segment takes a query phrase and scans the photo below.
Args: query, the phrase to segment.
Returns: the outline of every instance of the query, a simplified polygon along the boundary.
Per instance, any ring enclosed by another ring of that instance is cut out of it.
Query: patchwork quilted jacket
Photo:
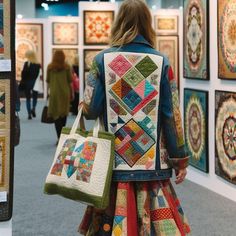
[[[172,173],[172,168],[178,169],[186,167],[188,163],[188,159],[185,149],[184,136],[182,128],[182,122],[179,108],[178,91],[171,67],[166,57],[156,50],[139,34],[132,42],[122,47],[114,47],[104,50],[95,57],[88,78],[87,76],[84,97],[84,111],[86,117],[93,120],[99,116],[103,116],[106,130],[115,134],[115,158],[113,176],[113,181],[142,181],[167,179],[171,177]]]

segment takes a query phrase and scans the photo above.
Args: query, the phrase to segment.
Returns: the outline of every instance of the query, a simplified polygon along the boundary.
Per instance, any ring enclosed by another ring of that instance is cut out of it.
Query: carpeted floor
[[[53,125],[42,124],[39,117],[44,103],[40,101],[37,108],[37,118],[32,120],[27,120],[27,115],[25,111],[25,103],[22,101],[22,110],[20,113],[22,133],[20,146],[16,147],[15,154],[14,209],[13,214],[13,236],[77,236],[77,227],[83,214],[85,207],[84,205],[56,196],[50,196],[43,194],[43,188],[44,182],[55,152],[56,135]],[[182,203],[182,205],[189,220],[192,230],[192,236],[232,236],[236,235],[235,217],[236,207],[235,203],[188,181],[186,181],[181,185],[175,188]],[[72,123],[73,117],[68,118],[68,125]]]

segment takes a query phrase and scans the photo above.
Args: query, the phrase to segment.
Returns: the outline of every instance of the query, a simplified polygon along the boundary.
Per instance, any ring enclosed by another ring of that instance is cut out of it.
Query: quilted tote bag
[[[114,156],[114,135],[108,132],[102,131],[102,126],[99,118],[96,122],[92,131],[85,131],[80,128],[82,111],[82,108],[80,108],[72,128],[63,128],[52,165],[47,176],[44,191],[47,194],[58,194],[66,198],[85,203],[101,209],[105,209],[109,205],[110,186],[111,182]]]

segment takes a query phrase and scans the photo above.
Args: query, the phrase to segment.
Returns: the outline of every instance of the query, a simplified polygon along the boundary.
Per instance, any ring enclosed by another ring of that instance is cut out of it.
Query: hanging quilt
[[[208,1],[202,0],[184,0],[184,49],[183,53],[184,59],[184,78],[200,79],[205,80],[209,79],[209,50],[208,39],[209,35],[208,18]]]
[[[70,48],[53,48],[52,53],[53,54],[54,54],[56,50],[61,50],[63,51],[65,55],[65,59],[67,63],[71,66],[74,65],[74,61],[77,56],[78,58],[78,49]]]
[[[11,29],[10,24],[11,26],[10,17],[10,1],[4,0],[0,0],[0,59],[11,59],[11,42],[10,44],[11,38]]]
[[[36,54],[38,60],[42,67],[43,69],[43,25],[41,24],[25,23],[20,23],[16,24],[16,78],[19,82],[21,79],[21,72],[23,68],[24,63],[26,60],[25,55],[26,51],[31,50],[32,50],[37,53]]]
[[[131,53],[120,52],[118,53],[107,53],[104,57],[105,69],[106,91],[108,118],[108,127],[109,131],[115,134],[115,170],[155,170],[156,159],[157,139],[156,135],[158,120],[158,113],[157,109],[159,102],[160,82],[161,78],[163,58],[159,56],[151,54]]]
[[[155,25],[155,29],[157,34],[160,35],[178,35],[178,16],[174,15],[175,16],[165,15],[157,15],[154,17]]]
[[[196,168],[205,172],[208,172],[208,92],[204,91],[197,90],[191,89],[184,89],[184,99],[185,133],[187,150],[190,156],[190,161],[189,159],[190,164]]]
[[[177,82],[178,85],[179,83],[179,63],[178,44],[178,37],[176,36],[157,36],[156,39],[157,44],[156,45],[158,50],[161,52],[165,55],[166,55],[169,60],[171,67],[173,68],[174,76]]]
[[[109,42],[112,24],[114,19],[114,11],[84,11],[84,44],[87,45],[107,45]]]
[[[77,45],[78,43],[78,23],[70,23],[72,22],[66,23],[59,22],[55,22],[52,24],[53,36],[53,45]]]
[[[216,109],[215,114],[215,140],[216,146],[215,144],[216,150],[215,152],[216,156],[216,174],[227,180],[232,183],[236,184],[236,125],[236,93],[230,92],[220,91],[216,91],[215,98]]]
[[[224,79],[236,79],[236,52],[235,54],[236,46],[236,1],[234,0],[218,0],[218,74],[219,78]]]

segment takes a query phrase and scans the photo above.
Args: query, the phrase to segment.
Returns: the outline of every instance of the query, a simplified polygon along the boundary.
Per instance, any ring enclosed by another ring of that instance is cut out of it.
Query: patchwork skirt
[[[101,210],[88,206],[78,230],[82,235],[89,236],[183,236],[190,233],[190,228],[175,192],[171,183],[168,179],[164,181],[136,182],[127,182],[113,183],[111,194],[110,204],[108,208],[104,210]]]

